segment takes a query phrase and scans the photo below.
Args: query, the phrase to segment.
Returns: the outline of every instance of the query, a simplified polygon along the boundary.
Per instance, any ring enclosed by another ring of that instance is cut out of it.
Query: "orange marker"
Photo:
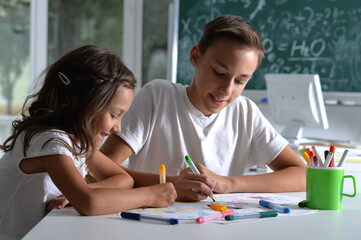
[[[214,211],[219,211],[223,212],[227,211],[227,206],[220,205],[218,204],[213,203],[209,205],[211,209],[216,210]]]
[[[165,167],[165,166],[166,165],[162,164],[161,163],[159,171],[160,181],[161,184],[166,182],[166,175],[165,170],[166,172]]]

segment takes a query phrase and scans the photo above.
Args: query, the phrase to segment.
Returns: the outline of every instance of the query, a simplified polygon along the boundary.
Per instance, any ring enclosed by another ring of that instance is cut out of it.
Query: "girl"
[[[109,135],[120,131],[121,119],[130,106],[136,81],[132,73],[120,60],[115,54],[107,50],[94,46],[84,46],[70,52],[46,69],[43,86],[36,94],[28,96],[22,111],[22,119],[14,120],[12,134],[0,147],[5,153],[0,162],[0,207],[0,239],[17,239],[22,237],[38,222],[43,218],[46,213],[47,204],[56,197],[63,194],[80,214],[89,215],[108,214],[142,206],[165,207],[173,203],[176,197],[174,186],[170,183],[156,185],[149,187],[133,189],[134,181],[124,170],[97,150],[105,137]],[[84,178],[89,171],[98,182],[87,184]],[[58,200],[55,205],[62,201],[67,203],[67,200]]]

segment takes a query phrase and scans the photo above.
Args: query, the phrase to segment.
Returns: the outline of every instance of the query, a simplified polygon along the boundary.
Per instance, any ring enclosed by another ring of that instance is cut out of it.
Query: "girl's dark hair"
[[[239,16],[231,15],[223,15],[209,22],[205,25],[203,34],[198,44],[200,51],[204,54],[209,47],[217,40],[220,38],[231,38],[239,41],[239,43],[245,47],[249,48],[254,49],[258,52],[258,56],[259,60],[258,64],[259,66],[264,56],[264,48],[259,32],[245,19]]]
[[[12,149],[18,136],[25,130],[23,154],[26,156],[26,150],[29,145],[30,140],[35,133],[51,130],[62,130],[69,136],[72,142],[73,146],[68,145],[62,141],[76,156],[86,153],[90,149],[94,150],[94,144],[91,137],[92,129],[92,123],[100,117],[117,90],[121,86],[131,89],[135,89],[136,81],[132,72],[124,65],[116,54],[108,50],[95,46],[88,45],[78,48],[69,52],[47,68],[42,75],[45,76],[43,85],[37,93],[28,96],[23,106],[22,113],[22,119],[17,119],[12,122],[13,129],[10,137],[6,139],[4,143],[0,148],[6,152]],[[81,150],[79,151],[73,151],[75,145]]]

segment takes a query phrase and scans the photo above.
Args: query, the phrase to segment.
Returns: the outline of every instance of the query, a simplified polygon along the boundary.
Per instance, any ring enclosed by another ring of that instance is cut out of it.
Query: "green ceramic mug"
[[[348,175],[344,176],[344,167],[329,167],[325,168],[315,167],[307,167],[306,174],[306,191],[307,207],[314,209],[331,210],[335,210],[342,209],[342,196],[351,197],[356,197],[356,183],[355,179],[352,175]],[[353,180],[354,194],[349,194],[343,193],[344,178],[349,178]]]

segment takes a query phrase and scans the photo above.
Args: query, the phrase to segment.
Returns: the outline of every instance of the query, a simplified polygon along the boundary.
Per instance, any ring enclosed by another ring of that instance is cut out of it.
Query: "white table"
[[[194,220],[181,220],[178,225],[171,225],[154,222],[138,221],[126,219],[122,219],[115,214],[88,217],[86,216],[81,216],[71,207],[61,210],[54,210],[49,214],[24,237],[25,240],[31,239],[35,240],[50,239],[54,240],[85,239],[89,240],[94,239],[99,239],[103,240],[112,239],[127,239],[131,240],[140,239],[144,240],[148,239],[193,240],[204,239],[208,240],[243,239],[262,239],[266,240],[293,239],[311,240],[316,239],[333,239],[337,240],[346,239],[361,239],[361,194],[353,198],[343,197],[343,210],[325,211],[318,211],[315,213],[295,216],[270,218],[257,221],[249,221],[240,223],[226,224],[219,224],[210,222],[201,224],[197,224]],[[305,193],[286,193],[285,195],[305,198]]]

